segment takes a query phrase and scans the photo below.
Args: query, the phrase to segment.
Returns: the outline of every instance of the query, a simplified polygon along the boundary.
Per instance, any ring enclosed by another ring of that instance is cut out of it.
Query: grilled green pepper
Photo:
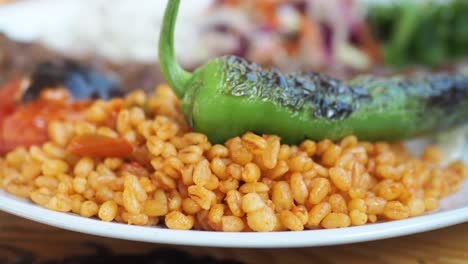
[[[353,134],[364,140],[399,140],[462,124],[468,120],[468,75],[462,73],[452,74],[441,74],[424,77],[404,78],[396,77],[390,78],[358,77],[349,81],[341,81],[318,73],[296,74],[284,74],[275,69],[267,70],[238,57],[226,56],[212,60],[192,73],[184,71],[176,62],[174,51],[174,30],[180,0],[170,0],[166,9],[159,45],[159,54],[161,69],[166,80],[181,100],[182,111],[193,129],[206,134],[212,142],[218,143],[248,131],[263,134],[276,134],[281,136],[286,143],[297,143],[307,138],[317,140],[328,138],[334,140]]]

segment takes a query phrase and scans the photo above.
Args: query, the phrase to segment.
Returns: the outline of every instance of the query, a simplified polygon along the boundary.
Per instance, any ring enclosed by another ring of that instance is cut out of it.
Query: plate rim
[[[32,221],[67,230],[97,236],[143,242],[175,245],[194,246],[203,246],[223,248],[294,248],[339,245],[378,240],[408,235],[442,228],[462,223],[468,222],[468,205],[460,208],[400,220],[339,229],[326,229],[314,230],[259,233],[254,232],[234,233],[190,230],[186,231],[180,230],[171,230],[164,228],[136,226],[112,222],[105,222],[95,219],[86,218],[68,213],[57,212],[38,206],[23,198],[19,198],[0,190],[0,210]]]

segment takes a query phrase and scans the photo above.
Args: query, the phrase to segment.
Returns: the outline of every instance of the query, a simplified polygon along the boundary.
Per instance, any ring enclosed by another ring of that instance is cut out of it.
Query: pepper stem
[[[159,41],[159,61],[162,73],[165,79],[180,99],[185,94],[185,86],[190,79],[192,74],[181,68],[176,59],[174,49],[174,34],[176,21],[178,13],[180,0],[168,0],[168,3],[166,7],[161,31]]]

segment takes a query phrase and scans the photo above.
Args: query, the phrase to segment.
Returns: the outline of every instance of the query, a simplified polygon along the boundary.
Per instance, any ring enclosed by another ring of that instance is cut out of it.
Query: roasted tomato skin
[[[0,155],[20,146],[29,147],[33,145],[40,145],[44,143],[48,140],[48,123],[52,120],[83,120],[85,117],[85,111],[90,105],[92,101],[69,102],[68,92],[64,89],[53,89],[46,91],[42,94],[40,99],[36,100],[24,105],[20,104],[19,100],[7,100],[0,105]],[[20,89],[20,85],[16,83],[16,88],[12,87],[13,83],[0,90],[0,98],[15,98],[11,94]]]
[[[3,134],[4,134],[3,130],[4,124],[6,119],[14,113],[17,109],[19,105],[19,98],[21,93],[21,89],[23,81],[22,79],[15,79],[10,81],[0,88],[0,155],[7,151],[11,149],[12,142],[6,142]]]
[[[130,143],[123,139],[119,138],[113,138],[106,136],[95,134],[86,134],[73,138],[68,146],[68,151],[73,154],[78,156],[97,157],[95,158],[106,157],[117,157],[122,158],[130,156],[133,152],[133,147]]]

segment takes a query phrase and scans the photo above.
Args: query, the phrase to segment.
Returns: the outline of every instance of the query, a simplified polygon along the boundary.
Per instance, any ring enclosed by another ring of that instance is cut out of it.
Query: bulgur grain
[[[126,212],[123,212],[121,215],[122,218],[127,224],[132,225],[145,225],[149,222],[149,218],[147,215],[143,214],[134,214]]]
[[[330,195],[328,199],[328,203],[331,205],[332,211],[332,212],[339,213],[347,214],[348,212],[348,210],[346,202],[343,196],[340,194],[335,193],[335,194]]]
[[[280,216],[281,223],[288,229],[292,231],[301,231],[304,229],[304,225],[300,219],[300,218],[290,211],[286,210],[282,210],[284,211],[281,211]]]
[[[331,205],[327,202],[322,202],[312,207],[308,214],[309,218],[308,219],[307,225],[309,228],[313,228],[317,227],[324,218],[330,213],[331,213]]]
[[[264,166],[269,169],[272,169],[276,167],[278,161],[278,157],[280,148],[280,138],[276,136],[269,136],[267,139],[266,143],[266,147],[263,153],[262,159],[263,161]]]
[[[317,204],[321,202],[328,194],[330,190],[330,183],[327,179],[323,178],[317,178],[313,187],[310,191],[309,198],[309,202],[312,204]]]
[[[294,204],[294,199],[289,184],[285,181],[280,181],[275,184],[274,184],[271,196],[272,196],[272,200],[274,204],[277,211],[288,210],[292,209],[291,208]]]
[[[54,196],[45,204],[46,209],[47,208],[56,211],[63,212],[67,212],[71,211],[72,207],[72,200],[67,196],[62,194],[58,194]]]
[[[241,179],[246,182],[249,183],[257,182],[260,178],[261,176],[261,172],[259,166],[254,163],[249,163],[245,165],[243,171],[242,169],[242,174]]]
[[[398,201],[391,201],[387,203],[386,204],[384,208],[383,215],[389,219],[395,219],[395,220],[407,218],[408,217],[410,213],[409,208]]]
[[[254,193],[249,193],[243,196],[242,199],[242,210],[246,213],[252,212],[263,209],[265,207],[265,203],[264,202],[258,194],[253,192]]]
[[[169,193],[168,198],[168,207],[169,211],[179,210],[181,208],[182,204],[182,198],[178,191],[174,190],[173,190]]]
[[[350,218],[347,214],[341,213],[330,213],[322,220],[321,225],[325,228],[341,228],[350,226],[351,222]]]
[[[424,213],[426,209],[426,205],[423,199],[419,198],[413,198],[408,201],[407,205],[409,209],[409,212],[410,216],[416,216],[420,215]]]
[[[195,186],[190,186],[188,189],[189,195],[192,199],[200,205],[200,207],[206,210],[210,209],[211,205],[215,198],[215,194],[207,189],[203,187],[198,185],[193,185]]]
[[[349,215],[350,216],[351,224],[354,226],[364,225],[367,222],[368,218],[367,214],[364,214],[366,213],[361,211],[354,209],[356,210],[352,210]]]
[[[349,191],[349,190],[352,186],[352,176],[350,172],[346,171],[343,168],[333,167],[329,169],[329,175],[331,180],[336,187],[342,191]]]
[[[82,202],[80,210],[80,215],[84,217],[91,217],[97,214],[99,210],[99,208],[96,202],[87,200],[89,201]]]
[[[265,153],[265,150],[267,146],[267,141],[262,137],[253,133],[249,132],[246,132],[242,137],[242,139],[241,144],[252,153],[255,154],[260,154]]]
[[[243,216],[245,212],[242,208],[243,198],[242,194],[238,191],[233,189],[228,192],[227,192],[225,200],[230,210],[234,216],[241,217]]]
[[[221,228],[221,221],[224,214],[225,209],[225,205],[223,204],[214,204],[210,209],[208,215],[208,219],[209,223],[214,230],[220,230]]]
[[[267,207],[264,207],[263,209],[248,213],[247,214],[247,223],[250,228],[254,231],[261,232],[268,232],[273,231],[276,225],[278,220],[276,216],[273,212],[271,208]]]
[[[240,192],[243,193],[262,192],[268,192],[269,190],[269,188],[265,183],[261,182],[255,182],[251,183],[246,183],[242,185],[239,189]]]
[[[188,197],[184,199],[183,198],[182,205],[183,211],[189,215],[194,215],[200,211],[201,209],[200,205],[192,199]]]
[[[118,206],[116,202],[112,201],[107,201],[102,204],[101,205],[98,214],[99,218],[104,221],[109,222],[114,220],[117,215],[118,210]]]
[[[297,204],[303,204],[305,203],[308,196],[309,195],[307,187],[303,179],[303,176],[299,173],[293,173],[290,177],[290,186],[293,196],[294,199]]]
[[[167,227],[171,229],[188,230],[192,228],[194,224],[194,217],[185,215],[182,213],[178,211],[174,211],[172,212],[171,212],[165,216],[165,223]]]
[[[239,217],[235,216],[222,216],[221,221],[221,227],[222,231],[227,232],[241,232],[245,227],[244,221]]]

